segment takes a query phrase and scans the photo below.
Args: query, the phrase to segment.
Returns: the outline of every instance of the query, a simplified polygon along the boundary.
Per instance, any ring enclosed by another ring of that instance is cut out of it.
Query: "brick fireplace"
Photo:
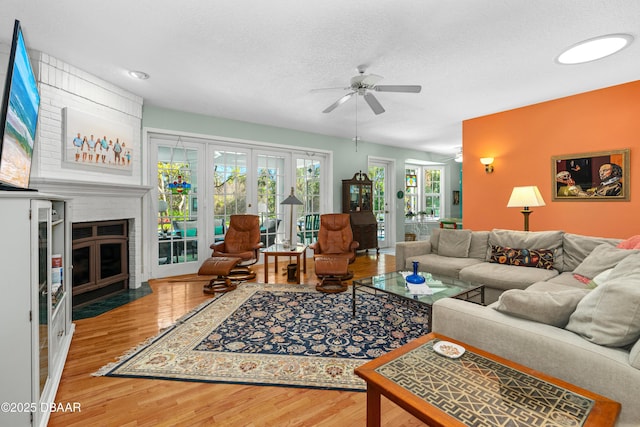
[[[145,279],[143,272],[143,206],[150,187],[66,181],[32,179],[32,183],[39,191],[68,197],[71,209],[71,221],[73,225],[71,235],[73,254],[72,259],[73,269],[71,273],[73,289],[73,305],[87,304],[89,296],[102,297],[108,294],[129,288],[139,288]]]
[[[34,146],[34,158],[30,186],[43,193],[55,194],[69,199],[70,221],[74,224],[96,223],[108,221],[126,221],[127,235],[124,250],[105,246],[105,251],[122,253],[123,259],[110,265],[122,267],[122,272],[108,275],[115,282],[128,276],[128,288],[139,288],[148,277],[149,271],[144,262],[151,256],[147,253],[149,234],[155,225],[151,221],[156,215],[149,212],[148,194],[152,187],[145,184],[147,171],[144,158],[147,154],[142,145],[142,116],[143,98],[83,71],[72,64],[68,64],[44,52],[33,52],[31,56],[36,72],[41,98],[37,140]],[[116,124],[131,128],[132,133],[126,145],[132,152],[131,170],[126,172],[86,166],[82,167],[70,163],[64,156],[68,133],[69,118],[65,112],[72,110],[82,112],[89,118],[94,117],[97,123]],[[86,289],[108,282],[106,278],[100,275],[82,279]],[[73,267],[81,270],[88,268],[87,261],[78,261]],[[99,264],[99,260],[93,257],[93,264]],[[107,271],[112,274],[111,269],[105,265]],[[78,277],[86,272],[78,271]],[[74,276],[72,270],[67,276]],[[68,238],[72,240],[70,229]]]

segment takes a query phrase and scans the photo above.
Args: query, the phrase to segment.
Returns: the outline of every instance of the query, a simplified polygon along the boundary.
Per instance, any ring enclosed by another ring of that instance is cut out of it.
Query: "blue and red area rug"
[[[300,285],[277,285],[246,283],[231,292],[217,296],[198,308],[161,334],[136,348],[116,362],[102,368],[96,375],[165,379],[172,380],[272,385],[345,390],[366,390],[366,384],[352,372],[357,367],[428,332],[426,310],[419,306],[406,306],[385,294],[357,293],[357,315],[352,319],[352,292],[329,294],[317,292],[314,286]]]

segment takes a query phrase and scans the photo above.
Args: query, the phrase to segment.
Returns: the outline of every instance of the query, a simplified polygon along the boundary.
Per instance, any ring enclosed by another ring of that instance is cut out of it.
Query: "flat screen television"
[[[34,73],[28,55],[19,20],[15,21],[7,74],[1,108],[0,123],[0,184],[0,190],[28,190],[31,169],[31,165],[40,103],[40,98]]]

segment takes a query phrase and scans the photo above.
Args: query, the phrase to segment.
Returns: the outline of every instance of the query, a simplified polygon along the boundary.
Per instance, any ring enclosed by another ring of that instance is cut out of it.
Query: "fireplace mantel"
[[[97,193],[102,197],[136,197],[141,198],[153,188],[150,186],[117,184],[111,183],[89,182],[66,180],[42,178],[32,178],[30,182],[31,186],[41,191],[68,197],[87,196],[94,197]]]

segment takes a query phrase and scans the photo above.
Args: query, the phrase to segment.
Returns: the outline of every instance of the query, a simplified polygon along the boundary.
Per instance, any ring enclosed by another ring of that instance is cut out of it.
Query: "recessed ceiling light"
[[[128,74],[132,77],[137,79],[144,80],[148,79],[150,77],[149,74],[146,73],[142,71],[129,71]]]
[[[578,64],[597,60],[613,54],[621,50],[627,46],[633,41],[633,37],[628,34],[610,34],[583,41],[569,48],[559,55],[556,60],[561,64]]]

